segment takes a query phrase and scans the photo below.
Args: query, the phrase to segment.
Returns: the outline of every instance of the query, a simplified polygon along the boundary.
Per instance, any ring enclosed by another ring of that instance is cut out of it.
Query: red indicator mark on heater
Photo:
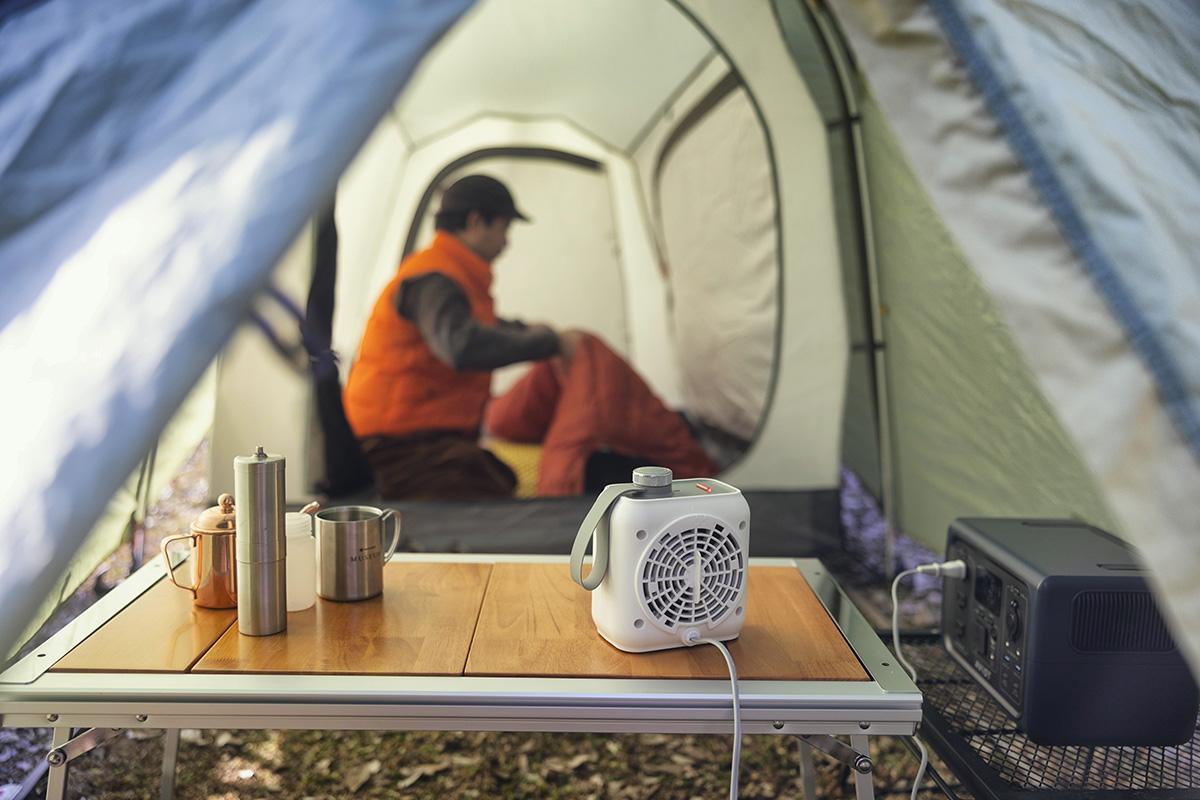
[[[697,483],[696,486],[702,490],[708,493],[712,493],[712,488],[708,486],[701,483]]]

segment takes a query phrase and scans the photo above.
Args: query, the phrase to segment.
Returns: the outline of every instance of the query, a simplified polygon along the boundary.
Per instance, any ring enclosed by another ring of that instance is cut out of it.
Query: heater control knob
[[[673,474],[669,468],[652,466],[636,468],[633,472],[633,483],[639,486],[655,488],[672,486]]]

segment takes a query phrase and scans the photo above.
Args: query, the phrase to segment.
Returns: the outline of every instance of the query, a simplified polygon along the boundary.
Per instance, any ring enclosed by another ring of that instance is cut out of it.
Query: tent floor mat
[[[583,497],[466,501],[371,501],[384,508],[393,508],[402,515],[402,551],[538,554],[569,554],[577,532],[595,497]],[[744,491],[751,513],[750,556],[817,557],[842,548],[841,501],[838,489],[804,491]]]

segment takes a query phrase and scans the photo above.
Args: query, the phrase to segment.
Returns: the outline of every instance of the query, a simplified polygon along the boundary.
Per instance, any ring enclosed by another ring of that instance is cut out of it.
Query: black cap
[[[512,195],[504,184],[495,178],[480,173],[461,178],[449,186],[444,192],[441,198],[440,212],[459,212],[480,211],[495,216],[501,216],[529,222],[529,218],[517,209]]]

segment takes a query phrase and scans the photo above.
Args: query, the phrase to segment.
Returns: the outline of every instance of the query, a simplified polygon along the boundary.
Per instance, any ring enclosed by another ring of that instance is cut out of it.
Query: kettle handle
[[[167,550],[169,544],[172,542],[186,539],[191,540],[193,549],[196,546],[196,534],[181,534],[164,538],[160,543],[160,550],[162,557],[167,569],[169,579],[177,586],[191,591],[195,599],[197,587],[196,585],[186,585],[181,584],[176,580]]]
[[[574,542],[570,558],[571,577],[578,584],[589,591],[594,590],[602,581],[607,570],[609,552],[607,524],[599,529],[599,523],[619,497],[643,492],[645,487],[632,483],[607,485],[600,494],[581,525]],[[594,533],[595,543],[593,549],[594,562],[591,570],[585,579],[582,575],[583,558]]]

